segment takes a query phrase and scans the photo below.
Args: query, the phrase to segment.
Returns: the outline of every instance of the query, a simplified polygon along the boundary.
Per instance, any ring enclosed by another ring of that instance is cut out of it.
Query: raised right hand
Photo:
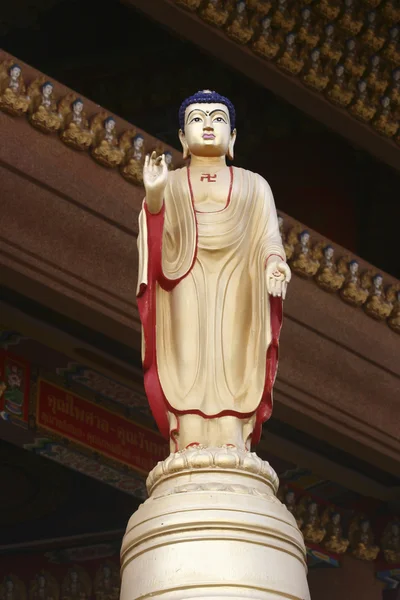
[[[154,150],[151,155],[152,156],[146,155],[143,171],[143,179],[146,192],[146,196],[156,196],[160,195],[163,196],[168,178],[168,168],[166,164],[164,154],[158,157],[157,158],[156,153]]]

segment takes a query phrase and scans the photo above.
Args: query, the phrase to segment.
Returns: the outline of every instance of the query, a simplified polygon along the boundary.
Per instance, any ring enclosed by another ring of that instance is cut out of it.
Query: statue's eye
[[[214,120],[214,121],[219,122],[225,122],[224,118],[222,117],[216,117]]]
[[[192,120],[192,122],[200,122],[203,120],[199,117],[194,117]]]

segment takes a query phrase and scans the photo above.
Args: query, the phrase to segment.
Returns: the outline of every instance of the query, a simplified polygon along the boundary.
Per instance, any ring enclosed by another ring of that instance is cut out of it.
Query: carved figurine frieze
[[[316,11],[322,16],[324,20],[329,21],[335,21],[339,15],[340,11],[340,0],[317,0],[315,7]]]
[[[327,96],[329,100],[333,103],[338,105],[344,107],[348,106],[351,102],[354,96],[353,92],[348,86],[345,75],[345,68],[343,64],[339,63],[335,68],[334,77],[331,83],[327,87]]]
[[[285,43],[285,47],[283,53],[277,61],[278,66],[284,71],[291,75],[298,75],[302,69],[304,65],[304,60],[302,57],[301,52],[298,48],[296,42],[296,34],[290,32],[286,37]]]
[[[229,16],[229,12],[225,8],[223,0],[207,0],[205,5],[200,11],[200,15],[202,19],[210,24],[220,28],[224,27],[227,21]]]
[[[381,60],[380,56],[375,54],[370,57],[370,62],[368,70],[365,76],[365,78],[368,87],[371,91],[374,99],[380,98],[385,92],[387,88],[389,83],[387,78],[385,74],[383,74],[381,66]]]
[[[321,62],[321,54],[319,48],[314,48],[310,54],[310,59],[306,65],[304,71],[302,75],[302,79],[305,85],[316,90],[320,92],[324,90],[327,86],[329,82],[329,77],[325,74],[323,66]]]
[[[14,116],[21,116],[27,112],[30,101],[26,91],[26,87],[23,79],[21,67],[11,59],[0,63],[0,109]]]
[[[322,43],[320,50],[321,55],[324,59],[326,68],[330,70],[338,63],[341,58],[342,54],[342,48],[336,39],[335,34],[335,27],[333,23],[328,23],[325,27],[324,31],[324,35]]]
[[[314,256],[313,251],[310,247],[310,235],[308,231],[304,230],[298,235],[298,243],[294,250],[294,255],[291,262],[291,267],[294,272],[303,277],[313,277],[318,271],[320,264],[318,260]]]
[[[27,595],[25,585],[21,579],[16,576],[12,574],[6,575],[0,585],[0,600],[26,600]]]
[[[389,30],[389,36],[385,44],[381,54],[386,60],[390,62],[393,68],[397,68],[400,64],[400,45],[399,41],[400,35],[400,26],[396,25]]]
[[[140,134],[136,134],[136,130],[130,130],[122,135],[120,145],[123,150],[124,150],[125,158],[121,166],[121,173],[125,179],[137,185],[143,185],[143,168],[145,160],[145,152],[144,137]]]
[[[349,112],[350,112],[359,120],[364,122],[368,122],[372,120],[376,112],[377,108],[372,102],[369,95],[368,90],[367,83],[364,79],[360,79],[357,83],[357,89],[356,96],[353,102],[349,108]]]
[[[272,18],[268,16],[264,17],[261,23],[261,30],[257,38],[251,46],[254,53],[266,59],[271,60],[276,57],[279,51],[280,47],[275,38],[275,35],[271,27]]]
[[[61,589],[61,600],[89,600],[91,595],[92,587],[91,580],[87,572],[81,566],[73,565],[68,571],[62,582]]]
[[[342,286],[345,280],[345,275],[339,271],[333,260],[334,254],[334,248],[330,245],[326,245],[321,250],[319,258],[320,258],[320,267],[315,277],[317,284],[326,291],[331,292],[337,292]],[[314,249],[314,254],[316,254],[316,249]]]
[[[94,581],[94,593],[96,600],[119,600],[120,594],[120,580],[118,567],[113,562],[107,561],[102,564],[96,573]]]
[[[345,257],[342,257],[338,264],[338,270],[346,275],[344,284],[340,291],[340,295],[345,302],[358,307],[363,305],[367,300],[369,293],[368,287],[365,287],[361,281],[359,271],[359,264],[355,259],[348,262]]]
[[[100,164],[108,168],[114,168],[120,165],[124,157],[124,152],[120,149],[116,128],[116,120],[103,112],[94,116],[91,120],[90,127],[94,135],[91,154],[94,159]]]
[[[382,275],[378,273],[373,276],[368,272],[363,274],[364,286],[369,288],[369,295],[365,304],[364,307],[365,312],[370,316],[378,320],[384,320],[388,318],[393,308],[393,304],[387,300],[385,292],[383,288],[383,279]]]
[[[289,9],[287,0],[278,0],[276,9],[273,14],[272,21],[273,27],[281,32],[289,32],[294,29],[296,20],[292,13]]]
[[[373,127],[382,135],[389,137],[394,137],[399,129],[399,119],[395,117],[394,112],[391,107],[391,101],[389,96],[383,96],[380,101],[380,107],[375,118],[372,122]]]
[[[301,11],[301,21],[299,29],[297,33],[297,38],[300,43],[311,48],[316,47],[318,43],[320,38],[320,34],[318,29],[316,25],[312,23],[312,15],[311,10],[309,6],[305,6]]]
[[[400,563],[400,520],[397,518],[387,524],[382,537],[381,544],[385,560],[390,564]]]
[[[34,580],[31,582],[29,592],[29,600],[59,600],[59,586],[55,577],[46,571],[42,570],[36,575]]]
[[[346,35],[350,36],[354,36],[358,35],[362,28],[363,24],[362,18],[359,15],[354,0],[344,0],[344,9],[342,14],[338,20],[338,25]]]
[[[197,10],[200,7],[202,0],[175,0],[176,4],[182,6],[188,10],[193,12]]]
[[[343,529],[341,523],[341,514],[335,510],[334,507],[328,507],[324,512],[322,518],[322,522],[326,530],[326,535],[323,542],[324,547],[329,551],[339,554],[345,553],[348,548],[350,541],[343,536]]]
[[[237,0],[233,21],[227,26],[226,31],[227,35],[236,42],[242,44],[247,44],[254,34],[254,31],[250,24],[248,12],[246,6],[246,2],[243,0]]]
[[[369,519],[365,518],[362,516],[357,516],[352,521],[349,528],[350,552],[356,558],[367,561],[372,561],[376,559],[380,549],[377,545],[374,544],[374,538]]]
[[[33,82],[28,89],[28,95],[30,99],[29,111],[29,120],[32,125],[44,133],[54,133],[58,132],[62,124],[62,116],[58,111],[56,99],[54,95],[54,85],[43,76]]]
[[[63,117],[63,122],[60,135],[61,140],[67,145],[77,150],[88,151],[93,141],[93,133],[90,128],[88,120],[85,113],[83,101],[74,94],[70,93],[59,102],[58,110]]]
[[[301,530],[306,541],[316,544],[320,544],[326,535],[326,528],[322,525],[320,517],[317,503],[309,497],[303,497],[300,501],[297,508],[297,515],[303,519]]]
[[[366,28],[364,32],[360,35],[360,40],[363,46],[367,48],[371,52],[375,53],[381,50],[385,42],[385,36],[377,30],[377,14],[375,10],[373,10],[368,12],[367,17]]]
[[[382,16],[390,26],[400,22],[400,6],[398,0],[386,0],[382,8]]]
[[[388,300],[393,304],[393,308],[391,313],[388,319],[388,324],[390,328],[400,334],[400,287],[391,285],[388,289],[386,295]]]
[[[345,47],[345,53],[343,59],[343,63],[346,72],[350,78],[352,82],[354,87],[356,87],[356,81],[362,77],[367,67],[367,63],[364,56],[361,55],[357,46],[357,42],[355,38],[351,38],[346,40]]]
[[[303,523],[303,518],[297,514],[297,508],[296,497],[295,493],[292,489],[287,486],[282,486],[284,487],[279,488],[278,497],[282,503],[286,506],[287,510],[292,514],[295,519],[297,524],[300,529]]]

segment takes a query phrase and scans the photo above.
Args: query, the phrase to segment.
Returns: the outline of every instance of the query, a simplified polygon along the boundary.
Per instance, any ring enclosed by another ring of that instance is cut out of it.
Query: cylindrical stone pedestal
[[[310,600],[306,577],[306,553],[303,538],[292,515],[276,497],[278,479],[271,467],[252,453],[239,451],[234,448],[218,448],[193,448],[173,454],[150,473],[147,483],[150,497],[129,520],[121,551],[122,577],[121,600],[157,599],[168,600],[235,600],[275,600],[279,599]]]

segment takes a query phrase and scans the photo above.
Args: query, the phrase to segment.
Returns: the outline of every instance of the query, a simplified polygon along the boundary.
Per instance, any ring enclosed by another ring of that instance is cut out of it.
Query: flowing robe
[[[230,415],[243,419],[257,414],[252,441],[257,442],[260,436],[262,423],[269,418],[272,411],[272,389],[276,373],[278,344],[282,315],[282,302],[280,298],[270,297],[266,287],[265,265],[269,255],[285,256],[281,240],[273,197],[267,182],[260,175],[238,168],[231,168],[231,184],[227,206],[213,213],[196,211],[188,168],[170,172],[161,211],[155,215],[149,213],[145,201],[139,218],[140,232],[138,240],[139,258],[138,303],[143,329],[142,357],[145,376],[145,388],[152,411],[161,432],[168,439],[170,434],[169,412],[175,415],[196,414],[207,419]]]

